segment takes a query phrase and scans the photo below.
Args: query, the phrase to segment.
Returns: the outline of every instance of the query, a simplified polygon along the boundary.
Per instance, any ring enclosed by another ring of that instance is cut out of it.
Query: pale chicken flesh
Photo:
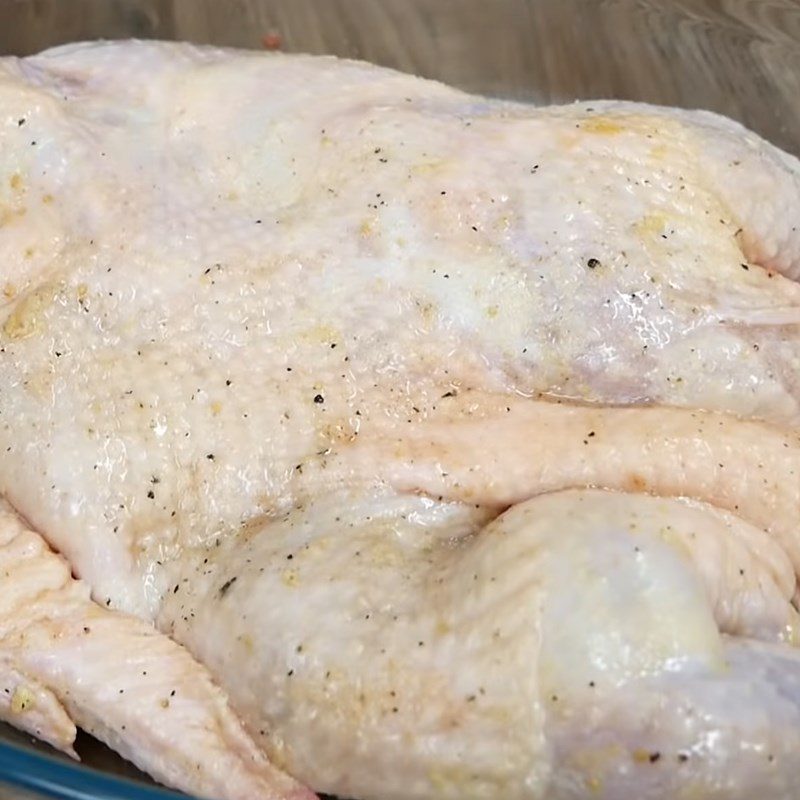
[[[609,101],[540,108],[473,97],[435,83],[355,62],[154,43],[77,44],[25,59],[0,58],[0,495],[0,717],[72,754],[76,724],[85,727],[163,782],[207,798],[300,798],[323,792],[357,800],[620,800],[633,799],[793,800],[800,757],[800,628],[796,607],[800,549],[800,163],[736,124],[712,114]]]

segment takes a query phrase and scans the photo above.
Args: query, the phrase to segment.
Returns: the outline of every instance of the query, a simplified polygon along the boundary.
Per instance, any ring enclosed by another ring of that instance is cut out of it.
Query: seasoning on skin
[[[35,704],[35,696],[32,690],[26,686],[21,685],[16,687],[12,696],[11,705],[11,712],[14,714],[20,714],[33,708]]]
[[[601,266],[601,262],[595,258],[589,258],[586,265],[590,269],[594,269]]]

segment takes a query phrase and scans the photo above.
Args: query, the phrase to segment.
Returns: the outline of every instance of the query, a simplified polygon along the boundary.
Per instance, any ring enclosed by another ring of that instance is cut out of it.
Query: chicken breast
[[[10,550],[2,597],[57,575],[56,602],[35,615],[9,602],[1,620],[0,677],[35,694],[39,716],[17,719],[20,700],[0,701],[0,714],[68,750],[76,723],[95,731],[158,778],[202,796],[307,797],[280,769],[312,788],[360,800],[487,798],[557,800],[692,797],[792,800],[800,731],[796,594],[800,395],[800,163],[739,126],[712,114],[609,101],[545,108],[489,100],[362,63],[159,42],[73,44],[26,59],[0,59],[0,487],[37,558]],[[108,694],[122,677],[147,706],[178,680],[190,693],[162,727]],[[143,658],[159,673],[152,686],[138,675]],[[181,725],[197,734],[181,749],[172,733]],[[59,646],[45,652],[41,629],[56,635]]]

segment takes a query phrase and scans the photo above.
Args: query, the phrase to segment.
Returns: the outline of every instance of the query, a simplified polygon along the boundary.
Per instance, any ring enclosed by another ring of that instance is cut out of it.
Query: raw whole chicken
[[[0,636],[0,717],[70,753],[79,724],[163,782],[205,798],[297,800],[322,792],[356,800],[795,800],[800,764],[800,623],[796,609],[800,532],[800,163],[729,120],[711,114],[608,101],[542,108],[472,97],[435,83],[352,61],[128,41],[72,45],[25,59],[0,59]]]

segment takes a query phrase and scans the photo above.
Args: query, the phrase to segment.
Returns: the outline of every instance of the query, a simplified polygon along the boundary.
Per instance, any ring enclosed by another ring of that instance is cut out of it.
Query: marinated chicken
[[[662,800],[794,800],[800,757],[800,592],[800,162],[733,122],[713,114],[610,101],[541,108],[471,96],[438,84],[358,62],[153,42],[74,44],[25,59],[0,60],[0,555],[0,717],[72,755],[77,724],[165,783],[201,797],[299,800],[319,792],[357,800]]]

